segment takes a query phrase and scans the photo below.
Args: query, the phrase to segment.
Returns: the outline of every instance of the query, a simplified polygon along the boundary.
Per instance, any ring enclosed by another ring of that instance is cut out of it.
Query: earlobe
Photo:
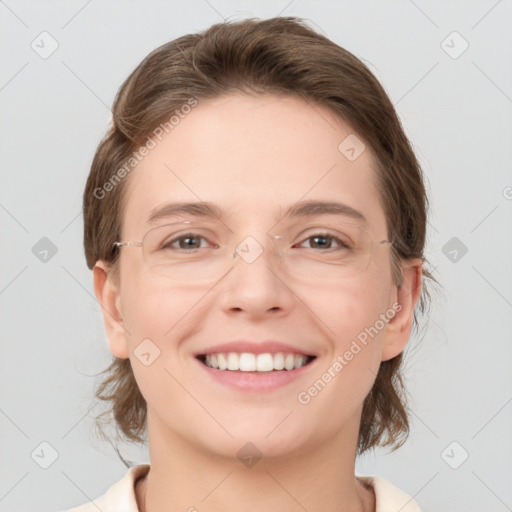
[[[390,320],[386,326],[384,337],[381,361],[388,360],[398,355],[405,349],[410,337],[414,315],[414,309],[420,297],[422,282],[422,259],[416,258],[403,262],[403,281],[402,286],[396,289],[396,303],[394,308],[396,312],[395,316]]]
[[[128,358],[129,352],[121,307],[120,292],[119,288],[113,281],[112,277],[109,273],[108,265],[102,261],[97,261],[93,269],[93,275],[95,295],[102,309],[103,318],[110,351],[116,357],[124,359]]]

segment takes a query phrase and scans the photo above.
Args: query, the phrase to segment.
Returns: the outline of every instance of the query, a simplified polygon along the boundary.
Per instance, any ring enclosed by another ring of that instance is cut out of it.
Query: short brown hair
[[[387,223],[388,238],[396,241],[391,248],[391,262],[394,281],[400,287],[402,283],[402,261],[420,257],[424,263],[421,296],[414,312],[413,329],[418,327],[417,311],[424,313],[431,302],[425,278],[437,282],[426,268],[427,261],[424,256],[428,201],[421,169],[393,106],[384,89],[366,66],[352,54],[307,26],[305,19],[291,17],[278,17],[264,20],[252,19],[217,24],[200,33],[186,35],[162,45],[147,56],[121,85],[113,105],[113,123],[96,150],[83,198],[84,228],[84,245],[88,267],[92,269],[99,259],[109,263],[113,272],[117,271],[118,253],[112,251],[113,243],[119,239],[126,179],[105,187],[156,127],[168,121],[170,114],[193,98],[198,102],[234,92],[247,92],[298,95],[305,100],[325,107],[348,123],[369,146],[378,160],[376,178]],[[381,363],[373,388],[364,401],[358,444],[358,453],[380,446],[390,445],[395,449],[402,445],[409,433],[407,406],[401,370],[403,352],[395,357]],[[97,398],[111,403],[110,409],[97,416],[97,426],[104,415],[113,416],[119,434],[127,440],[143,443],[146,430],[147,405],[136,383],[129,359],[115,359],[103,373],[108,375],[94,393]],[[98,189],[106,197],[98,198]]]

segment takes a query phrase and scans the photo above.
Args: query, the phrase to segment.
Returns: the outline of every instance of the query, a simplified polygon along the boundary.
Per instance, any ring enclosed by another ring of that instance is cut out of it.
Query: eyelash
[[[317,233],[313,235],[311,235],[305,239],[304,240],[301,244],[308,240],[313,239],[311,238],[322,237],[328,239],[330,239],[336,242],[337,242],[340,247],[340,248],[345,249],[350,248],[350,246],[338,237],[335,236],[328,233]]]
[[[350,245],[346,243],[338,237],[335,236],[328,233],[319,232],[309,236],[299,243],[300,246],[305,242],[314,238],[321,237],[335,241],[339,245],[341,249],[345,249],[350,248]],[[175,243],[183,239],[190,238],[199,238],[205,240],[210,243],[208,239],[201,235],[193,233],[188,233],[174,238],[162,244],[162,249],[170,248]],[[332,250],[332,247],[327,248]]]

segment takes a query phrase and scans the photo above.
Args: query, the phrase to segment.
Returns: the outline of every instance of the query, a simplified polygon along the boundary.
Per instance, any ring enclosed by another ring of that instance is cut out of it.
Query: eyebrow
[[[354,219],[367,226],[367,220],[361,212],[344,203],[332,201],[310,200],[304,200],[296,203],[285,209],[281,208],[279,216],[282,220],[285,216],[298,217],[311,217],[330,214],[346,216]],[[226,221],[226,213],[216,204],[209,202],[176,202],[167,204],[152,209],[147,220],[148,223],[167,217],[175,215],[186,215],[201,218],[217,218],[222,221]]]

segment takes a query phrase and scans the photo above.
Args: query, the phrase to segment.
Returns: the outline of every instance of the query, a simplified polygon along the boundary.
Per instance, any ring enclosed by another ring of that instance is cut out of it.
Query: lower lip
[[[302,376],[314,364],[315,359],[306,365],[300,368],[292,370],[284,370],[260,373],[254,372],[246,372],[223,370],[212,368],[207,366],[197,359],[195,359],[200,366],[209,374],[211,378],[218,382],[234,389],[246,391],[271,391],[287,384]]]

